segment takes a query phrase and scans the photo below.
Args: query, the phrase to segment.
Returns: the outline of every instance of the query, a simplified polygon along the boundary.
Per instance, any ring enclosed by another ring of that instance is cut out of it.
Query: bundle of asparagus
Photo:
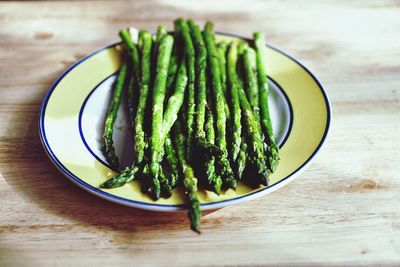
[[[159,26],[155,37],[145,30],[124,29],[119,32],[123,42],[125,59],[118,73],[105,123],[103,152],[109,164],[115,168],[119,168],[119,161],[115,154],[112,136],[114,123],[121,100],[123,90],[126,90],[135,159],[131,167],[125,169],[99,186],[108,189],[121,186],[136,179],[140,180],[144,190],[149,193],[154,200],[164,197],[168,198],[175,187],[182,185],[186,191],[189,215],[192,229],[199,233],[201,213],[200,202],[197,195],[198,184],[218,194],[229,188],[236,189],[238,179],[253,184],[267,185],[270,173],[276,169],[279,159],[279,150],[274,138],[268,106],[268,86],[265,68],[265,37],[263,33],[254,33],[254,40],[248,43],[242,40],[229,43],[224,42],[216,43],[212,22],[207,22],[203,31],[191,18],[187,21],[179,17],[174,23],[174,35],[168,33],[165,26]],[[248,175],[253,179],[244,179],[244,174],[247,169],[255,171],[257,175]]]

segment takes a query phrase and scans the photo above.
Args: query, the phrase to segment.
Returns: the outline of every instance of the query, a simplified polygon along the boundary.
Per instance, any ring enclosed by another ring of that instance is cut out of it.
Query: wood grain
[[[7,2],[0,2],[0,115],[0,266],[107,266],[114,265],[188,266],[321,265],[400,265],[400,63],[400,1],[276,1],[182,1],[137,1]],[[116,205],[90,195],[68,181],[53,167],[43,151],[38,137],[37,116],[42,98],[53,80],[74,61],[95,49],[116,41],[118,29],[130,25],[155,30],[158,24],[165,23],[170,27],[177,16],[191,17],[201,22],[210,19],[215,21],[217,30],[250,36],[254,30],[264,30],[270,43],[294,55],[314,71],[325,86],[333,106],[333,123],[326,145],[313,165],[295,181],[275,193],[253,201],[206,214],[203,220],[203,234],[198,236],[188,231],[185,213],[156,213]]]

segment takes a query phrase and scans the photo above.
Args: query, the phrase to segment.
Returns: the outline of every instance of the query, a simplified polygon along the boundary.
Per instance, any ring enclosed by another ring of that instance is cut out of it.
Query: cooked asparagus
[[[115,83],[110,105],[107,114],[105,122],[103,138],[103,151],[108,163],[114,168],[118,170],[119,164],[119,160],[115,153],[115,149],[113,139],[113,129],[114,125],[117,115],[121,100],[122,93],[126,82],[126,78],[128,65],[128,60],[125,60],[120,69]]]
[[[268,145],[267,151],[268,157],[269,168],[272,172],[275,171],[279,161],[279,149],[276,143],[272,127],[272,123],[270,118],[269,109],[268,97],[269,89],[267,81],[267,77],[265,65],[265,34],[261,32],[255,32],[253,38],[254,36],[254,44],[256,51],[257,74],[259,90],[259,95],[261,122],[262,130],[267,141]]]
[[[216,49],[214,41],[213,25],[211,22],[207,22],[204,30],[203,35],[207,49],[207,55],[209,67],[211,75],[212,86],[214,97],[215,102],[216,126],[216,145],[220,148],[223,153],[218,158],[218,165],[220,173],[223,178],[226,185],[232,188],[236,188],[237,182],[234,177],[233,172],[227,157],[226,130],[226,123],[225,104],[224,97],[221,84],[218,55]]]

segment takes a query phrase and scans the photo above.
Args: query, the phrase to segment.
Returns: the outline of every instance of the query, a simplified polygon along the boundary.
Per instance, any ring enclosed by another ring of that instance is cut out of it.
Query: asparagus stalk
[[[175,124],[174,129],[174,138],[177,154],[178,159],[180,166],[181,171],[183,175],[183,183],[185,187],[187,199],[189,203],[188,212],[188,216],[190,220],[191,224],[191,229],[196,232],[200,234],[200,227],[201,213],[200,202],[197,195],[197,179],[194,174],[192,167],[187,162],[184,148],[186,144],[185,136],[182,131],[179,119]]]
[[[193,22],[193,20],[189,20],[188,23],[195,48],[196,53],[195,64],[195,82],[197,94],[196,113],[196,126],[195,128],[196,132],[195,136],[197,140],[204,140],[205,138],[204,126],[205,118],[206,94],[206,78],[207,56],[207,50],[205,46],[201,31],[198,25]]]
[[[279,149],[276,143],[275,138],[273,132],[269,111],[268,96],[269,90],[267,81],[267,77],[265,65],[265,34],[261,32],[255,32],[253,38],[254,36],[254,43],[256,51],[256,58],[257,74],[259,90],[259,100],[260,106],[261,124],[262,130],[267,141],[268,145],[267,153],[268,157],[269,168],[272,172],[275,171],[279,161]]]
[[[206,99],[206,88],[207,54],[207,50],[205,46],[203,38],[199,26],[195,24],[193,20],[188,20],[188,26],[189,26],[195,49],[195,87],[197,94],[196,102],[195,105],[196,109],[195,124],[195,139],[197,147],[203,152],[207,154],[214,155],[222,154],[218,147],[208,142],[207,142],[204,130],[205,116],[205,110],[207,102]]]
[[[135,75],[131,75],[131,77],[129,81],[127,92],[127,99],[129,115],[129,121],[132,137],[134,136],[135,130],[135,124],[134,122],[137,109],[138,98],[139,90],[139,84],[137,79]],[[135,68],[134,66],[131,67]]]
[[[149,78],[150,76],[149,88],[154,88],[155,79],[157,70],[157,61],[159,49],[160,42],[163,37],[167,34],[167,29],[165,25],[159,25],[157,29],[157,34],[152,36],[152,43],[153,41],[150,58]],[[143,173],[144,173],[145,182],[142,188],[146,188],[145,191],[152,193],[153,198],[157,199],[158,196],[154,196],[152,192],[157,191],[154,187],[152,182],[155,177],[151,175],[151,172],[148,160],[142,163],[145,165]],[[167,197],[170,195],[170,188],[163,169],[160,167],[158,170],[158,178],[160,183],[160,187],[161,195]],[[144,111],[144,117],[152,117],[152,102],[153,100],[152,93],[151,91],[146,103],[146,107]],[[144,131],[146,135],[147,145],[146,149],[149,145],[150,141],[148,140],[148,136],[151,136],[152,128],[152,120],[145,120],[143,124]],[[159,153],[159,158],[163,158],[163,146],[161,146]],[[164,105],[166,101],[164,98]],[[148,153],[147,151],[144,153]],[[168,83],[168,76],[167,81]]]
[[[231,119],[231,116],[229,107],[227,99],[229,98],[227,94],[227,62],[226,57],[228,46],[227,42],[222,41],[217,44],[217,51],[219,59],[220,70],[221,78],[221,84],[224,96],[225,113],[228,121]],[[228,127],[230,127],[230,124],[228,124]]]
[[[140,90],[140,57],[137,49],[133,42],[131,36],[130,31],[126,30],[121,30],[120,35],[123,39],[124,44],[128,49],[131,60],[132,72],[131,78],[128,86],[127,95],[127,100],[129,112],[130,125],[131,129],[132,136],[134,137],[135,129],[135,118],[136,114]],[[143,38],[138,38],[139,43]]]
[[[157,60],[155,81],[153,89],[152,121],[150,144],[150,164],[151,180],[150,193],[154,199],[158,199],[160,196],[160,183],[159,179],[160,157],[160,151],[163,146],[163,131],[159,129],[163,122],[163,107],[166,89],[166,81],[168,73],[168,68],[173,46],[174,38],[169,35],[165,35],[160,41],[158,48],[158,53]]]
[[[161,39],[166,35],[168,34],[167,29],[168,28],[164,25],[159,25],[157,29],[156,40],[157,43],[160,43]]]
[[[168,101],[163,117],[161,128],[161,138],[164,139],[166,135],[170,130],[177,118],[178,113],[183,104],[184,100],[185,90],[187,85],[188,79],[187,72],[185,64],[183,59],[183,61],[179,68],[176,80],[175,87],[173,94],[169,97]]]
[[[248,47],[244,50],[243,57],[243,66],[245,77],[246,86],[245,87],[248,99],[252,107],[254,116],[260,124],[259,99],[259,94],[257,78],[256,61],[256,56],[255,52],[253,48]]]
[[[171,193],[172,188],[176,183],[177,176],[172,178],[172,185],[168,180],[165,174],[163,169],[160,164],[164,155],[164,149],[166,149],[167,156],[167,160],[170,161],[171,157],[170,147],[166,147],[164,143],[169,137],[167,136],[172,126],[177,118],[177,115],[184,101],[185,89],[187,85],[187,80],[186,67],[184,62],[180,65],[176,80],[175,87],[173,94],[169,99],[164,112],[161,126],[157,129],[159,145],[157,155],[152,152],[152,160],[153,160],[150,164],[150,175],[147,176],[152,178],[150,179],[153,181],[148,189],[152,194],[154,198],[158,197],[152,192],[159,192],[154,190],[154,172],[157,170],[154,168],[158,168],[158,178],[160,182],[160,186],[163,197],[168,197]],[[153,124],[154,122],[154,115],[153,117]],[[155,100],[153,97],[153,103]],[[152,137],[154,139],[154,133]],[[160,48],[160,53],[162,51]]]
[[[169,92],[170,93],[172,87],[174,82],[178,67],[177,57],[175,52],[175,50],[171,56],[170,63],[168,71],[167,84],[167,88]]]
[[[134,27],[129,29],[124,29],[119,32],[119,34],[131,58],[133,65],[133,73],[135,77],[139,82],[140,79],[140,73],[139,54],[134,39],[137,39],[138,35],[137,31]],[[134,36],[131,36],[133,32]]]
[[[161,165],[160,164],[158,176],[160,182],[161,192],[161,196],[165,198],[169,198],[172,194],[172,188],[167,177],[165,173],[164,167]],[[161,148],[164,149],[164,148],[165,147]]]
[[[173,188],[177,185],[179,178],[179,170],[178,166],[177,153],[174,146],[172,142],[171,135],[168,133],[165,140],[164,144],[165,154],[166,161],[169,169],[169,185]]]
[[[167,136],[172,126],[175,122],[177,118],[177,115],[184,101],[185,89],[187,85],[187,79],[186,67],[183,60],[183,63],[180,65],[176,80],[175,87],[173,95],[169,97],[168,102],[163,115],[163,119],[160,131],[160,142],[162,145],[160,151],[164,152],[163,148],[170,148],[163,143],[170,138]],[[167,181],[165,174],[160,177],[161,186],[164,196],[170,195],[172,187],[176,181],[173,181],[172,185]],[[158,160],[161,162],[163,157],[160,153]],[[170,151],[166,151],[167,153],[172,152]]]
[[[224,153],[218,157],[218,166],[220,170],[222,176],[227,185],[231,188],[236,188],[237,183],[235,179],[229,162],[227,158],[226,130],[226,118],[224,97],[221,84],[220,72],[218,56],[215,46],[214,39],[213,29],[213,25],[211,22],[207,22],[203,34],[204,40],[206,44],[207,50],[207,54],[208,62],[210,69],[212,83],[212,87],[215,101],[216,125],[216,144],[221,150]]]
[[[236,165],[236,170],[238,179],[242,179],[243,174],[247,165],[248,159],[248,147],[246,137],[245,139],[246,134],[246,130],[243,126],[241,129],[241,144],[239,153],[237,158]],[[237,75],[237,82],[238,94],[240,89],[240,88],[244,88],[244,84],[242,79],[242,75]],[[239,57],[243,55],[244,49],[243,51],[244,46],[240,44],[238,47],[238,55]],[[238,62],[242,63],[238,57]],[[239,105],[240,103],[240,96],[239,98]],[[242,111],[241,114],[243,115]],[[260,128],[259,124],[258,125]]]
[[[215,156],[211,156],[206,159],[205,164],[207,179],[208,184],[212,187],[215,193],[220,194],[222,184],[222,180],[220,176],[217,174],[215,166],[216,161],[215,160]],[[207,141],[212,144],[214,144],[215,140],[214,120],[213,117],[211,110],[208,108],[206,111],[206,116],[205,129]]]
[[[135,161],[132,167],[126,168],[118,174],[100,185],[101,188],[113,188],[121,186],[135,179],[138,173],[143,169],[144,161],[144,155],[147,144],[143,123],[146,106],[147,103],[150,79],[151,49],[152,38],[150,33],[144,30],[140,30],[138,43],[140,44],[141,52],[140,54],[141,68],[139,68],[139,54],[136,46],[133,41],[130,33],[128,29],[120,30],[120,35],[130,54],[133,64],[134,77],[138,77],[139,91],[139,98],[135,114],[132,109],[133,85],[132,83],[128,89],[128,102],[130,113],[134,141]]]
[[[231,155],[233,162],[236,162],[240,150],[241,142],[241,128],[242,130],[241,121],[241,114],[239,97],[238,92],[238,88],[239,84],[237,76],[236,68],[237,62],[237,43],[232,42],[229,47],[227,65],[228,63],[228,70],[229,94],[231,106],[232,135]]]
[[[136,166],[126,168],[123,170],[117,175],[107,180],[107,181],[100,185],[100,188],[109,189],[119,187],[134,180],[137,176],[138,173],[142,170],[141,166],[137,165],[134,165]]]
[[[181,35],[183,40],[184,46],[185,59],[187,64],[188,81],[187,102],[186,109],[186,113],[187,141],[187,148],[186,146],[188,157],[190,160],[192,152],[193,136],[194,126],[195,104],[195,90],[194,86],[195,80],[195,51],[190,33],[189,27],[187,23],[183,18],[180,18],[175,21],[175,24]]]
[[[221,80],[222,89],[225,97],[228,98],[227,95],[227,63],[226,56],[228,49],[228,45],[227,43],[223,41],[224,42],[219,42],[217,45],[217,52],[218,52],[220,68]]]
[[[154,34],[152,37],[153,43],[151,60],[152,64],[151,65],[152,69],[151,70],[151,80],[153,81],[155,80],[156,70],[157,59],[158,51],[158,45],[163,36],[165,36],[167,33],[167,27],[164,25],[160,25],[157,27],[157,31],[155,36]]]
[[[137,66],[135,69],[139,79],[140,90],[138,103],[137,110],[135,117],[134,126],[135,126],[134,133],[135,159],[135,163],[140,165],[143,160],[145,151],[147,145],[146,140],[146,136],[144,130],[144,114],[146,107],[147,102],[150,83],[151,50],[151,46],[152,42],[151,35],[148,31],[142,30],[139,33],[139,41],[141,48],[140,58],[141,66],[140,70],[136,70],[138,69],[138,63],[133,64]],[[120,35],[131,54],[131,57],[135,59],[133,62],[139,62],[139,58],[137,49],[134,43],[128,30],[121,30]]]
[[[251,160],[255,165],[260,176],[262,184],[267,185],[269,180],[269,172],[268,168],[265,164],[266,160],[264,156],[264,146],[262,138],[262,133],[257,122],[255,118],[250,104],[245,93],[244,89],[240,86],[239,91],[240,104],[242,109],[243,122],[244,121],[246,131],[246,135],[248,139],[251,150],[249,151]]]
[[[119,167],[119,160],[115,153],[115,149],[112,134],[113,136],[113,128],[117,115],[121,100],[122,92],[124,88],[126,80],[128,64],[127,58],[122,65],[119,71],[116,82],[115,82],[110,105],[107,114],[104,126],[103,143],[104,141],[103,148],[103,152],[105,156],[107,161],[113,168],[118,169]]]

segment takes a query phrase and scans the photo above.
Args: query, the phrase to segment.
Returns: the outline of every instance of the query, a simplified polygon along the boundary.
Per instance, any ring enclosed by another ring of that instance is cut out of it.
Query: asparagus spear
[[[122,92],[125,84],[127,74],[128,62],[127,58],[122,65],[119,71],[117,79],[115,83],[111,101],[107,114],[105,122],[103,138],[103,152],[108,162],[113,168],[118,169],[119,165],[119,160],[115,153],[115,149],[113,139],[112,137],[113,133],[113,128],[117,115],[118,110],[120,105]]]
[[[226,42],[222,41],[217,44],[217,50],[219,58],[220,67],[221,81],[222,89],[225,97],[227,98],[227,65],[226,56],[228,49],[228,45]]]
[[[205,164],[206,173],[207,177],[208,184],[212,187],[215,193],[220,194],[222,184],[222,180],[220,176],[216,173],[215,164],[215,156],[211,156],[206,159]],[[211,111],[208,107],[206,111],[206,116],[205,129],[207,141],[212,144],[214,144],[215,140],[214,119]]]
[[[246,134],[246,130],[243,126],[241,129],[241,144],[239,153],[237,158],[236,165],[236,172],[238,179],[242,179],[243,174],[247,165],[248,160],[248,147],[246,137],[245,139]],[[244,88],[242,77],[242,75],[237,75],[237,87],[239,91],[240,89],[238,88]],[[244,50],[242,49],[244,48],[242,44],[241,43],[238,47],[238,55],[239,57],[243,55]],[[238,58],[238,65],[243,62],[241,62]],[[239,98],[239,105],[240,103],[240,96]],[[242,111],[241,114],[243,114]],[[259,124],[258,125],[260,128]]]
[[[195,79],[197,95],[196,104],[196,126],[195,124],[196,135],[195,136],[197,140],[203,140],[204,143],[205,136],[204,127],[205,117],[206,95],[206,78],[207,56],[207,52],[201,32],[199,26],[194,23],[193,20],[189,20],[188,23],[191,33],[196,52],[195,65]]]
[[[120,36],[123,37],[124,43],[128,49],[131,59],[132,73],[127,92],[127,99],[129,114],[130,123],[132,136],[134,137],[135,129],[135,118],[137,110],[140,88],[140,61],[138,52],[135,45],[133,43],[130,33],[131,32],[127,30],[123,30],[120,32]],[[142,42],[142,38],[139,38],[138,42]],[[128,47],[133,46],[130,48]]]
[[[175,52],[175,50],[171,56],[170,63],[168,71],[167,84],[167,88],[170,93],[172,87],[175,80],[176,73],[178,68],[177,59],[177,57]]]
[[[231,154],[233,162],[236,162],[240,150],[241,142],[241,114],[239,97],[238,92],[238,86],[239,86],[236,69],[237,61],[237,43],[232,42],[229,47],[227,65],[228,63],[228,72],[229,92],[231,107],[232,132],[232,142],[231,149],[232,153]]]
[[[134,137],[135,129],[135,118],[137,110],[139,96],[140,90],[140,62],[139,53],[133,39],[138,39],[138,43],[143,43],[142,38],[138,38],[139,32],[134,28],[130,28],[128,29],[124,29],[119,32],[119,34],[124,44],[127,49],[131,59],[132,67],[132,73],[130,82],[128,86],[127,95],[128,101],[127,99],[128,104],[130,123],[132,136]]]
[[[150,59],[149,78],[150,76],[149,88],[154,86],[157,69],[157,61],[159,49],[160,42],[163,37],[167,34],[167,29],[165,25],[159,25],[157,29],[156,35],[152,36],[152,46]],[[153,183],[153,179],[157,179],[151,175],[151,169],[150,171],[149,161],[148,161],[142,163],[145,165],[143,175],[145,182],[143,185],[146,191],[151,193],[155,191]],[[167,197],[171,194],[170,190],[171,190],[163,169],[160,167],[158,170],[158,177],[160,184],[160,196]],[[143,117],[152,117],[152,92],[150,92],[150,96],[147,98]],[[150,142],[147,138],[151,136],[152,130],[152,120],[145,120],[143,124],[145,135],[147,142],[147,148]],[[159,158],[162,158],[163,150],[163,146],[161,146],[159,153]],[[155,199],[159,196],[153,196]],[[164,98],[164,105],[166,101]],[[144,153],[148,153],[147,151]],[[167,81],[168,83],[168,76]]]
[[[161,195],[162,197],[169,198],[172,194],[172,188],[167,177],[165,173],[164,167],[161,165],[159,168],[159,172],[158,176],[160,183],[161,191]],[[164,149],[164,148],[165,147],[161,148]]]
[[[186,110],[187,144],[187,150],[188,158],[191,159],[193,138],[194,124],[195,104],[195,90],[194,86],[195,78],[195,52],[193,44],[190,33],[189,27],[187,23],[183,18],[179,18],[174,22],[177,26],[183,39],[184,47],[185,59],[187,64],[188,82],[187,103]]]
[[[195,126],[195,139],[197,147],[203,152],[210,155],[215,155],[222,154],[218,147],[208,142],[207,142],[204,130],[205,117],[206,97],[206,84],[207,50],[205,46],[203,38],[199,26],[195,24],[193,20],[188,20],[188,25],[190,29],[195,49],[195,87],[197,94],[197,96],[195,105],[196,109]]]
[[[163,152],[163,148],[167,148],[164,143],[168,138],[167,134],[168,134],[172,126],[175,122],[177,118],[177,115],[184,101],[185,89],[187,85],[187,79],[186,67],[183,60],[183,63],[180,65],[176,80],[175,87],[173,95],[169,97],[167,105],[164,112],[163,117],[162,123],[160,131],[160,143],[162,144],[160,149],[160,153],[158,160],[161,162],[163,155],[160,154]],[[172,185],[170,185],[164,174],[163,176],[160,176],[161,187],[163,192],[163,195],[166,196],[171,194]],[[176,184],[176,181],[172,182]]]
[[[221,84],[218,56],[215,46],[214,40],[213,29],[213,25],[211,22],[207,22],[203,34],[204,40],[206,44],[207,50],[207,54],[208,62],[210,69],[212,83],[212,87],[216,104],[215,105],[216,112],[215,110],[217,120],[216,123],[217,127],[216,142],[217,146],[222,150],[223,154],[218,157],[218,163],[220,170],[222,176],[228,186],[232,188],[236,188],[237,183],[235,179],[229,162],[227,158],[226,130],[226,114],[224,108],[224,97]]]
[[[170,130],[177,118],[178,113],[183,104],[184,100],[185,90],[187,85],[188,79],[186,67],[184,61],[180,64],[176,80],[175,87],[173,94],[169,97],[167,105],[164,113],[162,122],[161,129],[162,134],[161,135],[162,141]]]
[[[245,87],[248,99],[252,107],[254,116],[260,124],[259,99],[259,93],[257,79],[256,60],[256,56],[255,52],[253,48],[248,47],[244,50],[243,57],[243,66],[245,77],[246,86]]]
[[[179,178],[179,171],[178,166],[177,153],[174,147],[172,142],[171,135],[168,133],[165,140],[164,145],[165,152],[165,156],[169,169],[169,175],[170,179],[169,181],[169,185],[173,188],[177,185]]]
[[[136,166],[126,168],[123,170],[117,175],[107,180],[107,181],[100,185],[100,188],[108,189],[113,188],[119,187],[134,180],[137,176],[138,173],[142,170],[141,166],[137,165],[134,165]]]
[[[267,151],[269,167],[272,172],[275,171],[279,161],[279,149],[276,143],[275,138],[273,132],[272,125],[269,112],[268,95],[269,90],[267,80],[267,76],[265,66],[265,34],[261,32],[255,32],[253,38],[254,36],[254,44],[256,51],[256,56],[257,74],[259,90],[259,98],[262,130],[267,141],[268,145]]]
[[[137,39],[137,30],[133,28],[129,28],[131,29],[124,29],[119,32],[119,34],[124,44],[127,49],[132,61],[133,67],[133,73],[135,77],[139,82],[140,78],[140,74],[139,59],[139,54],[137,48],[133,39]],[[133,32],[134,36],[131,36]]]
[[[171,194],[171,189],[176,183],[176,176],[174,181],[170,184],[164,172],[163,168],[160,168],[159,164],[162,160],[164,153],[164,149],[166,149],[167,155],[167,161],[170,156],[170,151],[164,144],[165,140],[169,138],[167,135],[171,128],[177,118],[177,115],[182,105],[184,100],[185,90],[187,83],[186,67],[184,63],[182,63],[179,68],[178,74],[176,79],[175,88],[173,94],[169,99],[163,115],[162,123],[157,131],[158,137],[158,141],[159,145],[157,155],[152,152],[152,160],[153,160],[150,164],[150,175],[147,176],[154,180],[154,173],[157,170],[153,167],[158,168],[158,178],[160,182],[161,191],[166,198]],[[148,189],[152,193],[154,198],[157,196],[152,192],[159,192],[154,190],[154,181],[153,181]],[[154,122],[154,115],[153,117],[153,124]],[[160,54],[162,51],[160,48]],[[152,137],[154,139],[154,133]]]
[[[142,30],[139,33],[139,41],[141,45],[141,53],[140,57],[141,67],[138,73],[140,89],[138,104],[134,123],[135,127],[134,132],[135,160],[135,164],[139,164],[143,161],[146,145],[146,138],[144,130],[144,114],[146,107],[148,96],[150,81],[151,50],[151,46],[152,42],[151,35],[148,31]],[[137,48],[133,42],[129,33],[127,30],[123,30],[120,34],[125,44],[129,49],[132,53],[132,57],[137,57],[133,55],[138,54]]]
[[[245,125],[246,133],[251,149],[249,152],[251,161],[255,164],[256,167],[261,179],[261,183],[267,185],[269,180],[269,171],[265,163],[266,161],[264,154],[264,147],[261,130],[255,118],[250,104],[244,90],[241,86],[238,91],[239,91],[240,104],[242,109],[242,113],[243,119]]]
[[[174,124],[174,139],[177,152],[177,155],[181,171],[183,175],[183,183],[185,187],[187,199],[189,203],[188,212],[188,216],[190,220],[191,224],[191,229],[196,232],[200,234],[200,225],[201,213],[200,202],[197,195],[197,179],[191,166],[187,162],[184,148],[186,144],[185,135],[182,133],[181,124],[179,120]]]
[[[153,81],[155,80],[156,70],[157,61],[158,49],[158,45],[163,36],[165,36],[167,33],[167,27],[164,25],[160,25],[157,27],[157,31],[156,35],[153,36],[153,43],[151,61],[152,62],[151,67],[151,80]]]
[[[144,117],[144,113],[147,103],[150,79],[150,70],[151,60],[150,56],[152,39],[150,33],[144,30],[139,31],[139,41],[141,49],[140,61],[142,66],[139,69],[139,58],[138,51],[135,44],[133,42],[130,32],[126,29],[120,31],[120,35],[131,56],[133,64],[134,77],[138,77],[139,91],[139,98],[136,110],[136,114],[133,113],[130,102],[133,96],[132,88],[128,88],[128,103],[130,111],[131,123],[133,126],[134,139],[135,161],[132,167],[126,168],[118,174],[100,185],[101,188],[113,188],[121,186],[135,179],[138,173],[142,171],[144,163],[144,154],[147,144],[143,123]],[[134,117],[134,123],[132,121]]]
[[[135,129],[134,122],[137,109],[138,98],[139,90],[139,84],[137,79],[135,75],[131,75],[131,77],[129,81],[127,92],[127,99],[129,115],[129,120],[132,136],[134,136]],[[131,67],[135,68],[134,66]]]
[[[229,121],[231,116],[229,107],[227,99],[228,99],[227,90],[227,62],[226,57],[228,46],[227,42],[222,41],[217,44],[217,51],[219,59],[220,70],[221,78],[221,84],[224,96],[225,113],[226,113],[227,120]],[[230,127],[230,124],[228,124],[228,127]]]
[[[166,35],[168,34],[167,29],[168,28],[164,25],[159,25],[157,29],[156,40],[157,43],[160,43],[161,39]]]
[[[160,131],[159,127],[163,122],[163,107],[166,89],[166,81],[168,73],[168,68],[173,46],[174,39],[171,35],[167,35],[161,38],[158,48],[158,52],[155,81],[153,89],[152,121],[152,127],[150,142],[150,170],[152,178],[151,182],[150,193],[154,199],[158,199],[160,195],[159,166],[160,168],[160,151],[163,146],[162,137],[163,131]]]

